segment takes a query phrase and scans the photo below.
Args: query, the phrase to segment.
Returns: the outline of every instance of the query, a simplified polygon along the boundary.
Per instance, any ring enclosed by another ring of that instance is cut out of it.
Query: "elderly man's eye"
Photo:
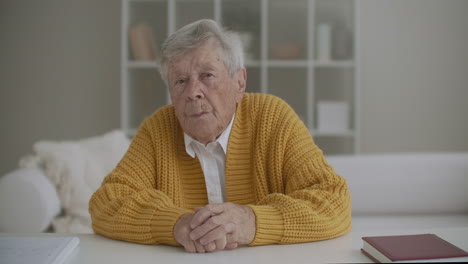
[[[178,79],[180,80],[176,80],[176,85],[180,85],[185,83],[185,79]]]
[[[205,73],[204,76],[206,78],[211,78],[215,76],[213,73]]]

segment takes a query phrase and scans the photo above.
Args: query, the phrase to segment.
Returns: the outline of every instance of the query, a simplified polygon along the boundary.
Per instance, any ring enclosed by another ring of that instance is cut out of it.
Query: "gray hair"
[[[162,45],[161,52],[161,56],[159,60],[160,65],[159,70],[162,78],[168,87],[168,65],[172,59],[202,45],[207,41],[211,39],[217,40],[220,48],[220,55],[231,77],[240,69],[244,67],[243,51],[241,42],[238,34],[220,27],[215,21],[208,19],[203,19],[184,26],[168,37]]]

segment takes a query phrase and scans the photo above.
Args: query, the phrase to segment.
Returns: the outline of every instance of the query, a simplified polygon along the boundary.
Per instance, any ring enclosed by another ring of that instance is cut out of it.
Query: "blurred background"
[[[167,35],[186,23],[202,17],[213,18],[233,29],[245,33],[242,38],[248,51],[246,61],[249,77],[248,90],[252,92],[269,92],[284,98],[292,105],[310,129],[317,143],[328,154],[356,154],[402,152],[455,152],[468,151],[468,15],[468,0],[354,0],[316,1],[302,0],[290,1],[168,0],[164,1],[68,0],[1,0],[0,5],[0,175],[16,168],[20,157],[32,152],[32,145],[39,140],[74,140],[90,137],[116,129],[123,129],[130,136],[144,117],[168,102],[167,93],[157,74],[157,65],[150,60],[158,54],[150,54],[149,63],[137,55],[136,44],[130,42],[132,34],[146,31],[136,26],[143,24],[150,27],[151,44],[157,47]],[[326,121],[328,117],[336,116],[343,122],[341,131]],[[327,43],[334,46],[327,52]],[[138,31],[132,33],[133,25]]]

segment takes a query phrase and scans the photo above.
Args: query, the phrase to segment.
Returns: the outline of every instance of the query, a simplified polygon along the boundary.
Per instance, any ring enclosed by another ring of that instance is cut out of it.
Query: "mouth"
[[[208,112],[200,112],[198,113],[197,113],[189,115],[190,117],[195,118],[199,118],[204,116],[208,114]]]

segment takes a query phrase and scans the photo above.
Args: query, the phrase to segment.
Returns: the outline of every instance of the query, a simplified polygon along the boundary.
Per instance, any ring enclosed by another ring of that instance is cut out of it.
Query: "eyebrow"
[[[207,63],[200,66],[195,70],[199,71],[203,71],[201,72],[207,71],[211,71],[216,70],[217,67],[211,63]],[[174,69],[173,74],[173,76],[179,77],[180,76],[184,76],[188,74],[184,71],[180,71],[179,69]]]

